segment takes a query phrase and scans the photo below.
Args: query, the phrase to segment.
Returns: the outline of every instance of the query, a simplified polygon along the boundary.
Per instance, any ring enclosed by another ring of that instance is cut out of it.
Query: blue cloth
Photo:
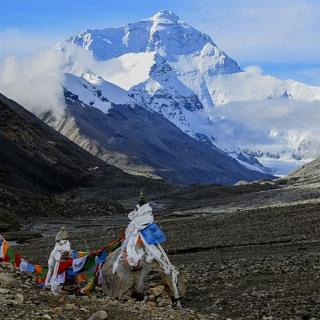
[[[74,250],[72,250],[71,253],[71,258],[73,259],[77,259],[78,257],[78,252]]]
[[[76,273],[74,272],[72,268],[70,268],[66,270],[66,279],[70,281],[71,280],[75,277]]]
[[[102,264],[106,261],[108,254],[107,250],[105,249],[101,251],[96,257],[96,264]]]
[[[157,224],[153,223],[154,224],[151,224],[144,229],[140,231],[143,237],[148,244],[153,245],[160,244],[166,241],[166,240],[165,236],[163,232]]]
[[[34,265],[30,264],[29,262],[27,265],[27,272],[35,273],[33,272],[35,272],[35,268]]]

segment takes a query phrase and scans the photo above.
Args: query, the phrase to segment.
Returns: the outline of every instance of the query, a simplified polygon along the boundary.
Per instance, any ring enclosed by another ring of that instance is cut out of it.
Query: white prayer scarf
[[[58,274],[58,270],[61,258],[63,252],[71,252],[70,243],[68,240],[61,240],[56,242],[55,246],[50,255],[48,262],[48,271],[45,283],[45,286],[51,286],[52,291],[55,291],[59,285],[65,282],[65,272],[60,274]]]

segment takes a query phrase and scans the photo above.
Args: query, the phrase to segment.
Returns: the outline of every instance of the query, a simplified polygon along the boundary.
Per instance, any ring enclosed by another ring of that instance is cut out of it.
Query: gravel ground
[[[89,296],[84,296],[64,295],[54,296],[50,291],[42,290],[33,287],[34,279],[28,274],[14,271],[6,265],[0,265],[0,307],[1,305],[0,319],[20,319],[33,320],[37,319],[58,320],[80,320],[84,319],[97,320],[111,319],[116,320],[138,320],[142,319],[159,320],[164,320],[168,319],[177,320],[197,320],[214,319],[214,318],[197,314],[194,310],[180,309],[175,309],[171,306],[163,307],[155,307],[148,303],[131,300],[123,302],[108,299],[99,290]]]
[[[196,214],[179,218],[175,216],[156,219],[166,233],[168,240],[165,247],[173,263],[186,273],[188,292],[183,304],[185,308],[194,310],[214,319],[304,319],[320,319],[320,205],[316,202],[297,205],[238,211],[231,213],[211,213],[201,214],[198,209]],[[81,248],[85,245],[91,248],[96,248],[115,238],[127,223],[125,218],[113,217],[88,217],[84,220],[54,221],[42,221],[30,228],[44,234],[44,238],[31,240],[18,246],[24,256],[36,262],[45,262],[53,243],[53,235],[61,224],[67,222],[71,231],[71,242],[74,248]]]

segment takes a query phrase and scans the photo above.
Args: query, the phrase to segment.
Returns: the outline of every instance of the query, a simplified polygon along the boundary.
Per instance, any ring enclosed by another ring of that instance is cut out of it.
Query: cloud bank
[[[268,100],[257,102],[244,102],[230,103],[215,109],[212,114],[213,123],[207,129],[212,135],[230,146],[237,145],[243,148],[249,148],[256,150],[276,152],[283,149],[285,145],[287,148],[299,146],[301,142],[295,139],[310,139],[313,141],[318,141],[320,136],[320,102],[309,102],[295,101],[284,98],[280,98],[276,100]]]
[[[29,110],[37,115],[50,110],[53,110],[57,116],[62,115],[64,111],[63,82],[64,78],[63,70],[65,63],[64,55],[59,51],[52,49],[44,49],[30,56],[24,57],[19,57],[12,55],[7,56],[0,64],[0,92],[9,98],[14,100]]]

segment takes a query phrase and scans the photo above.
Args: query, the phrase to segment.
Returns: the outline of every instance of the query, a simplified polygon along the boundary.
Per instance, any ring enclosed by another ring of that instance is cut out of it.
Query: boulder
[[[113,264],[120,252],[120,248],[109,256],[102,270],[104,279],[103,288],[104,293],[113,299],[126,300],[133,298],[139,300],[147,299],[150,301],[163,301],[163,299],[170,300],[174,297],[173,291],[171,275],[167,275],[157,261],[147,262],[142,258],[137,266],[133,267],[121,260],[115,273],[112,272],[112,268]],[[181,273],[180,272],[178,279],[178,288],[181,299],[185,294],[185,282]]]

